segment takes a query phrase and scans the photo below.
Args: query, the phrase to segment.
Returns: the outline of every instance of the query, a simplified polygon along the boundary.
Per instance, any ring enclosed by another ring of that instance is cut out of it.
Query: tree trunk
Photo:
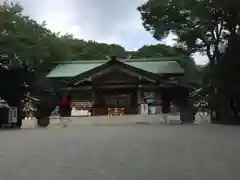
[[[212,112],[213,117],[211,120],[213,124],[234,124],[232,125],[240,124],[239,118],[238,115],[238,110],[237,108],[233,106],[233,99],[227,95],[225,94],[224,96],[220,97],[220,95],[216,96],[216,97],[218,100],[215,105],[214,110],[214,112]]]
[[[185,123],[193,123],[195,119],[195,113],[192,106],[188,103],[184,103],[186,104],[183,104],[179,106],[180,108],[180,117],[182,122]]]
[[[38,122],[38,126],[41,127],[47,127],[49,125],[50,121],[50,120],[49,116],[45,116],[40,118],[39,118],[37,122]]]
[[[22,121],[24,117],[24,113],[21,109],[21,107],[19,104],[18,109],[18,118],[16,126],[16,128],[21,128],[22,124]]]

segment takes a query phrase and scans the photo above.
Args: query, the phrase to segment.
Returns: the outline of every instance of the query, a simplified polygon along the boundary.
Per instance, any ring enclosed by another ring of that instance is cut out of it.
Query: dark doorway
[[[120,115],[124,110],[123,114],[136,114],[137,112],[137,101],[136,90],[135,88],[133,89],[122,89],[100,90],[96,91],[95,96],[95,102],[94,106],[95,110],[95,115],[109,115],[109,113],[112,114],[108,111],[116,111],[116,115]]]

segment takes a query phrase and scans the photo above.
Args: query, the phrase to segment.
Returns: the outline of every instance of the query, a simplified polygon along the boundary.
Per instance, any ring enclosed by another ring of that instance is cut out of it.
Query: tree
[[[217,0],[150,0],[138,8],[141,14],[144,26],[146,30],[151,32],[155,38],[160,40],[165,37],[171,32],[177,35],[178,41],[184,45],[191,54],[197,51],[201,52],[207,55],[210,61],[210,65],[212,70],[214,69],[214,65],[220,61],[221,51],[222,47],[226,46],[229,37],[239,33],[239,2],[235,1],[231,1],[225,2]]]
[[[72,35],[67,34],[61,38],[68,47],[71,55],[70,60],[97,60],[101,59],[102,60],[106,59],[106,56],[113,55],[114,55],[120,58],[125,58],[127,54],[127,53],[123,47],[119,45],[115,44],[97,43],[99,42],[91,41],[86,41],[74,38],[73,37]]]
[[[203,0],[150,0],[137,8],[141,14],[144,26],[146,30],[151,32],[156,39],[161,39],[167,36],[170,32],[176,34],[178,38],[178,42],[184,45],[188,52],[193,53],[199,51],[208,56],[210,63],[209,62],[210,72],[210,93],[213,101],[219,99],[217,93],[219,90],[222,79],[219,78],[217,71],[219,64],[227,59],[223,57],[225,53],[222,49],[229,46],[230,39],[236,39],[239,35],[239,27],[240,19],[239,12],[240,8],[238,1]],[[224,69],[229,68],[229,66],[225,66]]]
[[[131,58],[158,58],[163,60],[164,61],[168,60],[170,61],[174,60],[178,62],[183,69],[185,70],[186,74],[184,78],[182,78],[182,80],[184,79],[184,82],[189,83],[194,83],[198,84],[199,82],[199,74],[195,61],[191,58],[189,53],[185,50],[181,48],[177,47],[171,47],[166,45],[160,44],[156,45],[146,45],[140,48],[136,51],[130,52],[129,53],[131,56]]]
[[[107,56],[114,55],[123,59],[131,57],[134,58],[156,57],[169,56],[184,56],[179,62],[184,68],[194,71],[195,64],[193,60],[188,58],[189,53],[182,49],[163,45],[149,46],[144,46],[137,51],[131,52],[126,51],[122,46],[115,44],[100,43],[93,41],[87,41],[74,38],[70,33],[60,37],[59,33],[54,33],[47,29],[44,23],[40,24],[29,17],[24,15],[22,7],[18,4],[10,3],[5,3],[0,6],[0,65],[6,67],[4,71],[0,72],[1,74],[0,83],[12,82],[1,88],[0,95],[8,99],[9,98],[14,99],[14,104],[18,105],[21,99],[27,91],[39,97],[43,103],[39,105],[42,112],[38,114],[40,118],[48,115],[54,103],[56,104],[58,97],[55,95],[58,94],[57,88],[59,84],[53,86],[44,76],[60,61],[77,60],[96,60],[107,59]],[[18,93],[14,93],[16,89]],[[50,96],[54,98],[47,98]],[[193,77],[191,74],[189,77]]]
[[[23,11],[22,7],[18,4],[10,3],[3,3],[5,4],[0,6],[1,11],[0,18],[0,54],[4,54],[10,57],[17,57],[21,64],[23,62],[34,70],[37,74],[46,73],[52,66],[53,61],[62,61],[68,58],[68,54],[65,50],[64,42],[53,33],[46,28],[44,24],[39,24],[27,16],[23,15],[22,11]],[[17,62],[11,62],[13,64]]]
[[[221,44],[224,44],[224,40],[228,33],[226,30],[226,26],[224,18],[224,11],[218,7],[216,5],[212,0],[159,0],[161,1],[154,0],[150,0],[138,8],[141,14],[143,20],[143,24],[147,31],[150,31],[156,39],[161,39],[165,37],[171,32],[177,35],[179,41],[192,53],[199,51],[206,54],[209,58],[210,61],[218,61],[220,52],[219,49]]]
[[[22,12],[22,8],[19,4],[9,3],[0,4],[0,65],[6,67],[1,72],[0,82],[5,86],[1,86],[0,95],[3,98],[8,101],[9,104],[13,106],[20,106],[21,101],[27,91],[32,91],[33,87],[33,83],[39,76],[43,76],[54,66],[53,61],[62,61],[69,58],[68,54],[65,50],[64,42],[52,32],[45,28],[44,24],[39,24],[27,16],[24,16]],[[34,85],[38,85],[38,89],[42,89],[37,82]],[[44,86],[46,84],[40,84]]]

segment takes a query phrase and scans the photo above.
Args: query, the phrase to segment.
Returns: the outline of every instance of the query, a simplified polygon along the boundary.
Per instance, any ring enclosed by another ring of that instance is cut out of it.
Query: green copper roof
[[[92,69],[97,67],[105,63],[103,62],[90,62],[92,63],[87,62],[83,62],[79,63],[79,61],[74,62],[64,63],[60,64],[53,69],[47,76],[49,78],[67,77],[72,77],[77,76],[77,75]]]
[[[158,58],[159,59],[136,59],[122,60],[118,60],[126,64],[140,69],[143,70],[157,74],[180,74],[184,73],[184,71],[179,64],[175,61],[174,62],[174,58],[166,58],[162,59]],[[109,61],[107,60],[89,60],[87,61],[77,61],[65,62],[60,64],[53,69],[47,76],[49,78],[72,77],[73,77],[80,74],[97,67],[104,64],[105,63]]]
[[[145,62],[126,62],[126,64],[130,65],[137,68],[150,72],[157,74],[179,74],[184,73],[184,71],[176,61],[147,61]]]

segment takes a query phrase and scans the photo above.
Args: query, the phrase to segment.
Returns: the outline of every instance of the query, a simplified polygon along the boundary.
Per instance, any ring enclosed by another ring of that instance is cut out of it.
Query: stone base
[[[210,117],[210,115],[209,114],[205,115],[207,114],[197,114],[195,115],[195,119],[194,123],[197,124],[211,124]]]
[[[33,119],[23,119],[22,122],[22,126],[20,126],[24,129],[27,129],[38,128],[38,126],[37,119],[35,118],[31,118]]]
[[[53,127],[67,127],[69,123],[70,119],[69,121],[69,118],[64,118],[56,117],[52,117],[50,118],[50,122],[48,126],[48,127],[52,128]]]
[[[163,115],[162,119],[163,119],[165,124],[171,124],[175,125],[182,124],[182,122],[180,118],[180,115],[172,115],[168,114],[170,115]]]

